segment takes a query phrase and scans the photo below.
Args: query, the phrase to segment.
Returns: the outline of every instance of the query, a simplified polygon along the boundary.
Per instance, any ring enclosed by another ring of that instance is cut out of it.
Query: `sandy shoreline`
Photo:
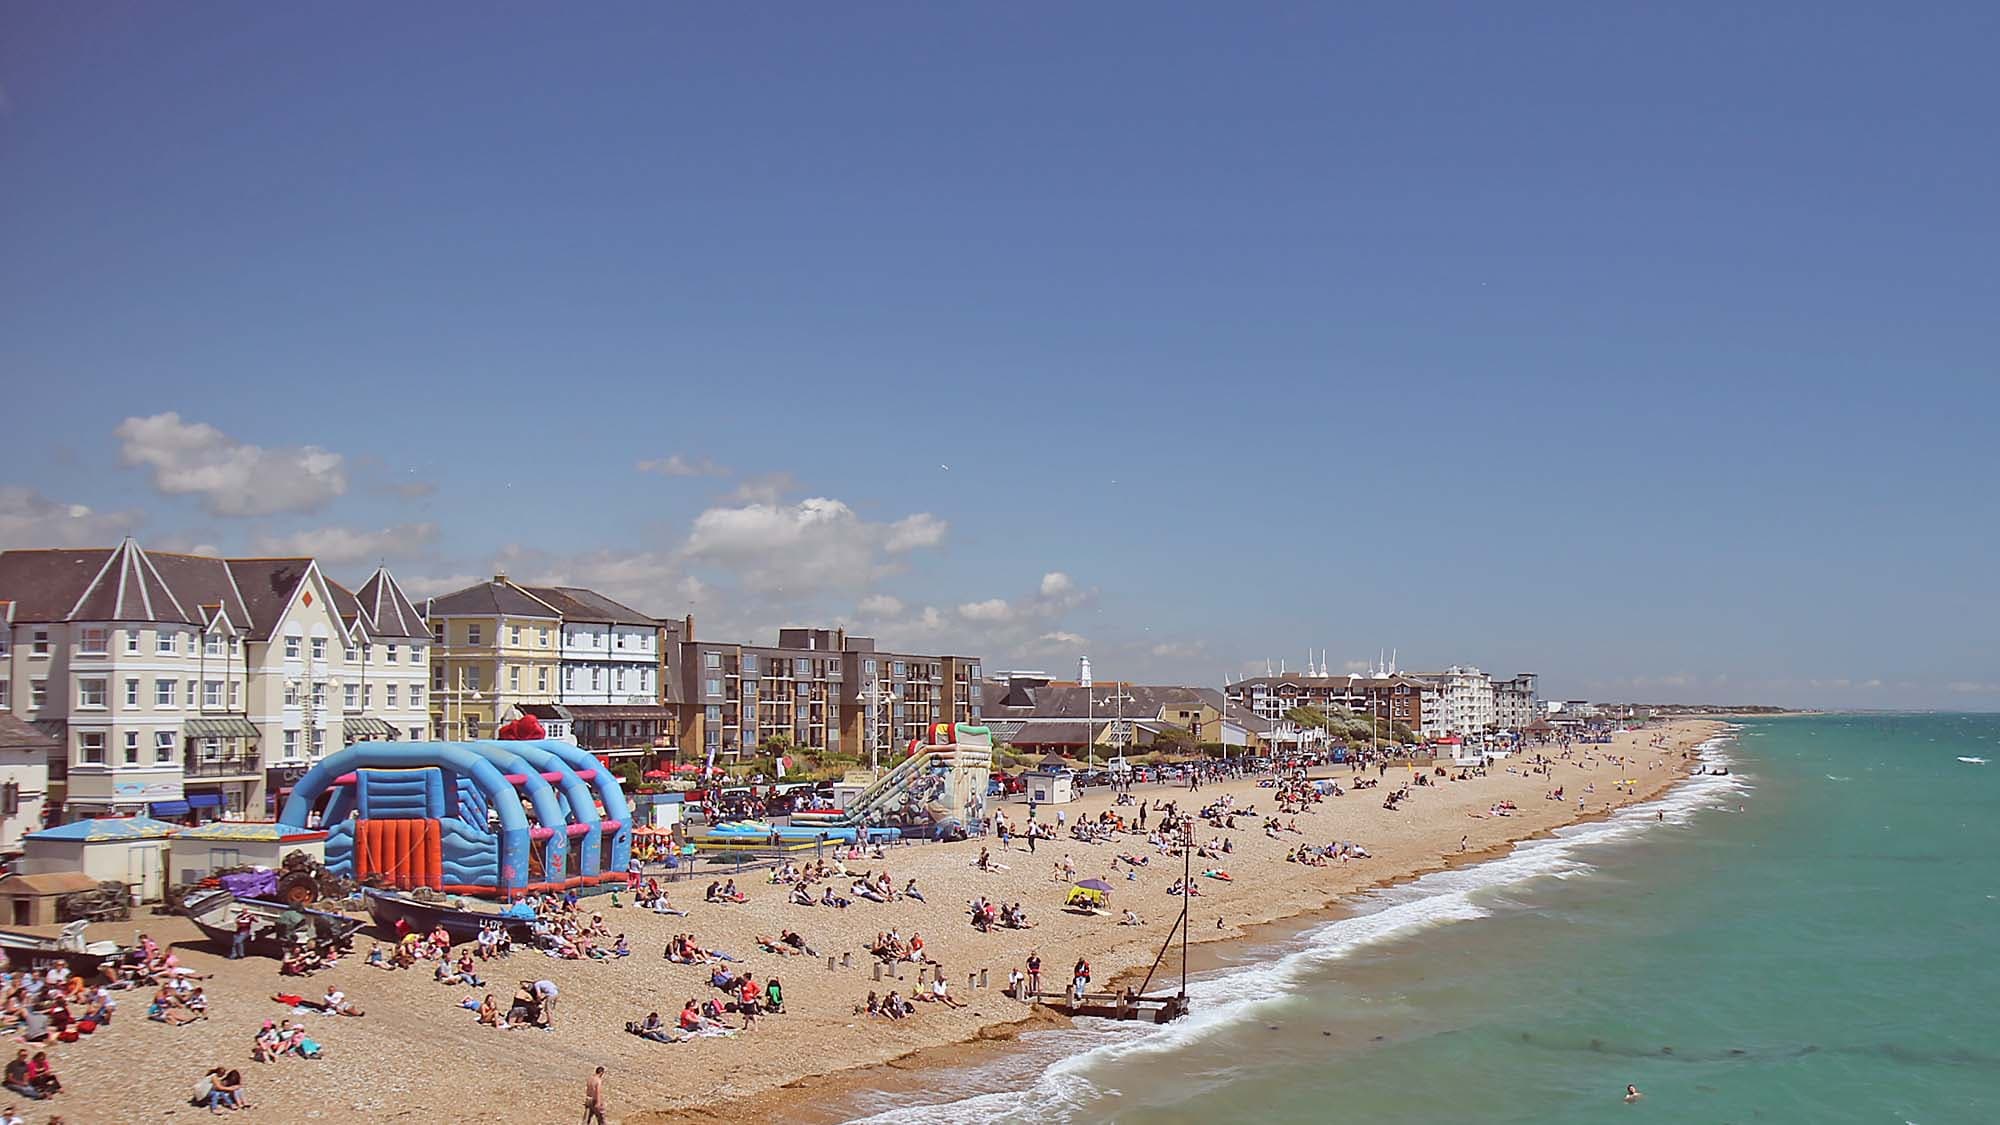
[[[1148,853],[1136,835],[1111,845],[1045,842],[1033,857],[986,842],[1007,871],[978,871],[979,841],[891,849],[886,862],[861,860],[853,870],[888,868],[898,886],[914,876],[929,902],[857,903],[849,910],[797,907],[758,874],[738,881],[752,901],[736,906],[703,905],[700,891],[715,874],[677,883],[673,896],[688,918],[656,916],[630,907],[605,910],[611,931],[628,934],[635,956],[611,963],[565,962],[530,953],[483,965],[487,989],[436,985],[425,968],[397,973],[368,969],[356,957],[288,991],[315,993],[334,983],[369,1014],[361,1019],[305,1017],[328,1052],[323,1060],[251,1065],[248,1042],[261,1021],[292,1014],[268,998],[281,984],[271,960],[228,961],[199,940],[185,920],[145,917],[132,926],[175,941],[186,965],[210,974],[211,1020],[177,1030],[143,1020],[144,998],[128,993],[118,1020],[85,1041],[50,1052],[69,1092],[37,1108],[78,1121],[153,1121],[168,1113],[190,1114],[185,1092],[208,1065],[241,1066],[259,1117],[288,1121],[340,1116],[443,1121],[485,1116],[545,1119],[573,1113],[591,1067],[605,1065],[614,1120],[648,1123],[721,1117],[820,1122],[856,1084],[881,1083],[874,1075],[966,1061],[1025,1030],[1060,1022],[1000,994],[1008,973],[1035,947],[1058,984],[1078,956],[1090,957],[1099,982],[1151,961],[1180,904],[1165,892],[1181,865],[1160,857],[1131,880],[1109,868],[1113,852]],[[1232,883],[1203,880],[1192,934],[1203,943],[1269,937],[1257,927],[1332,910],[1360,890],[1494,854],[1524,839],[1655,795],[1686,774],[1682,752],[1723,729],[1719,722],[1686,720],[1590,748],[1592,767],[1561,763],[1553,780],[1497,769],[1489,777],[1418,789],[1398,813],[1382,810],[1380,796],[1398,781],[1325,801],[1297,819],[1302,833],[1269,840],[1249,817],[1233,835]],[[687,997],[708,998],[705,968],[664,962],[661,947],[679,931],[734,954],[761,979],[782,976],[790,1010],[735,1038],[660,1045],[623,1033],[624,1023],[657,1011],[670,1020]],[[915,966],[904,965],[904,980],[874,981],[867,947],[878,931],[922,932],[965,1008],[954,1011],[925,1003],[913,1019],[891,1023],[853,1014],[868,992],[915,986]],[[488,991],[504,1001],[519,979],[554,980],[562,992],[556,1030],[505,1032],[480,1027],[458,1001]],[[1062,912],[1053,866],[1067,853],[1083,876],[1107,877],[1116,887],[1113,909],[1135,908],[1148,924],[1134,928]],[[975,895],[1024,905],[1036,928],[980,933],[967,924],[962,906]],[[1344,866],[1302,867],[1282,860],[1294,843],[1364,843],[1374,858]],[[800,931],[821,957],[782,957],[758,950],[754,938],[782,927]],[[1263,812],[1273,811],[1271,793],[1249,781],[1202,788],[1200,802],[1228,793]],[[1110,806],[1110,794],[1096,793],[1066,810],[1071,820]],[[1141,797],[1191,803],[1186,790],[1149,786]],[[1520,806],[1515,817],[1483,817],[1501,799]],[[983,970],[990,987],[966,991],[967,974]],[[1570,790],[1561,805],[1542,796],[1558,783]],[[1632,763],[1621,769],[1601,760],[1608,752]],[[851,962],[828,971],[825,954]]]

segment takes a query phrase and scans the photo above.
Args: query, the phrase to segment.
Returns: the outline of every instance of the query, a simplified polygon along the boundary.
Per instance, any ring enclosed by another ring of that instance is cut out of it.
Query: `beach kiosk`
[[[1074,774],[1066,768],[1052,768],[1045,765],[1023,775],[1025,784],[1025,796],[1029,802],[1037,804],[1067,804],[1075,799]]]
[[[141,816],[128,817],[87,819],[31,833],[23,838],[24,853],[16,868],[25,875],[79,870],[93,880],[123,882],[132,890],[135,903],[162,899],[171,836],[180,826]]]
[[[313,861],[325,862],[327,831],[299,828],[268,822],[234,822],[216,821],[199,827],[182,829],[172,835],[172,870],[179,883],[196,883],[218,870],[242,866],[279,869],[285,856],[294,851],[304,851]]]

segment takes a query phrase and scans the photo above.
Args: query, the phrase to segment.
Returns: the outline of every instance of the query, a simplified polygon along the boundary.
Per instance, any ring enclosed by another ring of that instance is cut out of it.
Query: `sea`
[[[846,1112],[873,1125],[952,1123],[1481,1122],[1857,1122],[1922,1125],[2000,1121],[2000,765],[2000,715],[1837,714],[1744,720],[1701,751],[1722,774],[1694,778],[1656,800],[1516,846],[1503,856],[1367,894],[1349,914],[1244,948],[1190,984],[1193,1014],[1164,1028],[1098,1022],[1030,1035],[986,1063],[928,1073],[922,1088],[859,1094]]]

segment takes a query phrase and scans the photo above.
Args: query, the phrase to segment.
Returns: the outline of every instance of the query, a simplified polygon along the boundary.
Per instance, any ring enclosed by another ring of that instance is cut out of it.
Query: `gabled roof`
[[[424,616],[428,619],[444,616],[472,615],[496,616],[503,615],[560,619],[561,612],[500,575],[491,580],[429,599]]]
[[[521,588],[559,611],[564,620],[588,623],[628,624],[652,627],[658,624],[657,620],[587,588],[552,586],[530,586]]]
[[[0,750],[22,750],[43,753],[59,750],[60,743],[31,724],[7,712],[0,712]]]
[[[267,640],[272,636],[299,589],[314,569],[312,558],[254,558],[228,560],[228,567],[233,576],[245,606],[249,634],[256,639]]]
[[[92,842],[164,838],[178,830],[179,826],[144,816],[109,818],[87,819],[26,834],[24,840],[60,840]]]
[[[431,632],[425,620],[386,568],[379,567],[354,595],[361,611],[366,617],[371,635],[392,639],[429,639]]]

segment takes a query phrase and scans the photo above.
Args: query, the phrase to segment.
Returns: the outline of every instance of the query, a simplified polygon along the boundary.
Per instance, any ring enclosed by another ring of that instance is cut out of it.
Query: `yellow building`
[[[433,734],[440,739],[489,738],[523,706],[554,703],[558,696],[561,612],[500,574],[489,581],[428,600],[425,611],[434,639],[431,703]]]

